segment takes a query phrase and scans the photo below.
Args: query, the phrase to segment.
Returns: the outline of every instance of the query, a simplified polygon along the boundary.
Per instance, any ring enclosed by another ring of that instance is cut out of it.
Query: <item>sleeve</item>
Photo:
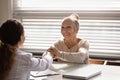
[[[60,59],[61,59],[68,62],[81,63],[88,63],[89,53],[88,54],[89,46],[89,42],[87,41],[85,41],[82,45],[78,47],[78,52],[68,52],[60,51],[60,56],[59,54]]]
[[[48,54],[43,57],[41,58],[43,59],[37,58],[35,58],[31,56],[30,61],[31,71],[39,71],[37,70],[41,71],[46,70],[51,64],[52,66],[53,59],[51,55],[49,54]]]

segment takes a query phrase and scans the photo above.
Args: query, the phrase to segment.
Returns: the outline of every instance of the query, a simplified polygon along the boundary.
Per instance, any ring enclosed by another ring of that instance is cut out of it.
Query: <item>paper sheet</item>
[[[44,71],[40,71],[34,72],[35,71],[31,72],[31,76],[35,77],[39,77],[48,76],[59,75],[58,73],[49,69],[48,69]]]

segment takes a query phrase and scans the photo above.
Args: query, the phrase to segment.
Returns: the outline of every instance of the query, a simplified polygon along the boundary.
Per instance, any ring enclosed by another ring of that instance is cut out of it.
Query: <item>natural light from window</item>
[[[39,53],[44,51],[50,47],[56,40],[61,39],[62,36],[60,32],[61,22],[64,17],[68,16],[74,12],[79,14],[80,18],[79,20],[80,24],[80,29],[78,33],[78,37],[87,39],[90,43],[90,51],[89,49],[90,55],[97,57],[104,57],[111,58],[120,59],[120,0],[14,0],[13,17],[21,20],[24,26],[25,30],[26,40],[23,47],[24,50],[35,53]]]
[[[22,7],[26,8],[24,7],[28,8],[28,7],[32,9],[38,8],[46,10],[45,9],[49,10],[48,9],[52,10],[51,9],[55,10],[53,9],[63,9],[61,10],[65,9],[69,9],[67,10],[71,9],[80,10],[78,9],[85,10],[99,10],[97,9],[101,10],[105,9],[103,10],[108,10],[112,8],[112,9],[117,10],[119,9],[120,5],[120,0],[18,0],[19,3],[22,3],[18,5],[18,7]]]

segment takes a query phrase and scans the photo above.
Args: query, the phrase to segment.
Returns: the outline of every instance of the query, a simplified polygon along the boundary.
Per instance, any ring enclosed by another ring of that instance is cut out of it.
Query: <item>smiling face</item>
[[[77,30],[75,29],[76,25],[74,24],[72,20],[68,19],[67,19],[63,21],[61,28],[61,32],[65,40],[66,39],[71,39],[76,38]]]

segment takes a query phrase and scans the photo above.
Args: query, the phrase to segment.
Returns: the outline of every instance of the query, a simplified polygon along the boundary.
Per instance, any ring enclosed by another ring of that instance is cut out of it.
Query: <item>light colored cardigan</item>
[[[89,46],[89,42],[87,40],[81,39],[78,43],[71,48],[69,49],[65,44],[63,40],[59,40],[54,44],[54,48],[55,46],[59,51],[60,49],[60,53],[58,54],[60,54],[59,59],[66,62],[81,63],[88,63],[89,53],[88,54]],[[82,50],[80,49],[84,49],[85,52],[84,53],[80,51]]]
[[[49,55],[44,56],[42,59],[38,58],[36,58],[32,57],[32,54],[31,53],[27,53],[19,50],[17,50],[15,58],[15,61],[11,71],[10,72],[9,76],[8,76],[7,80],[29,80],[30,78],[30,71],[37,71],[35,70],[40,71],[46,70],[51,64],[52,64],[53,60],[51,56]]]

